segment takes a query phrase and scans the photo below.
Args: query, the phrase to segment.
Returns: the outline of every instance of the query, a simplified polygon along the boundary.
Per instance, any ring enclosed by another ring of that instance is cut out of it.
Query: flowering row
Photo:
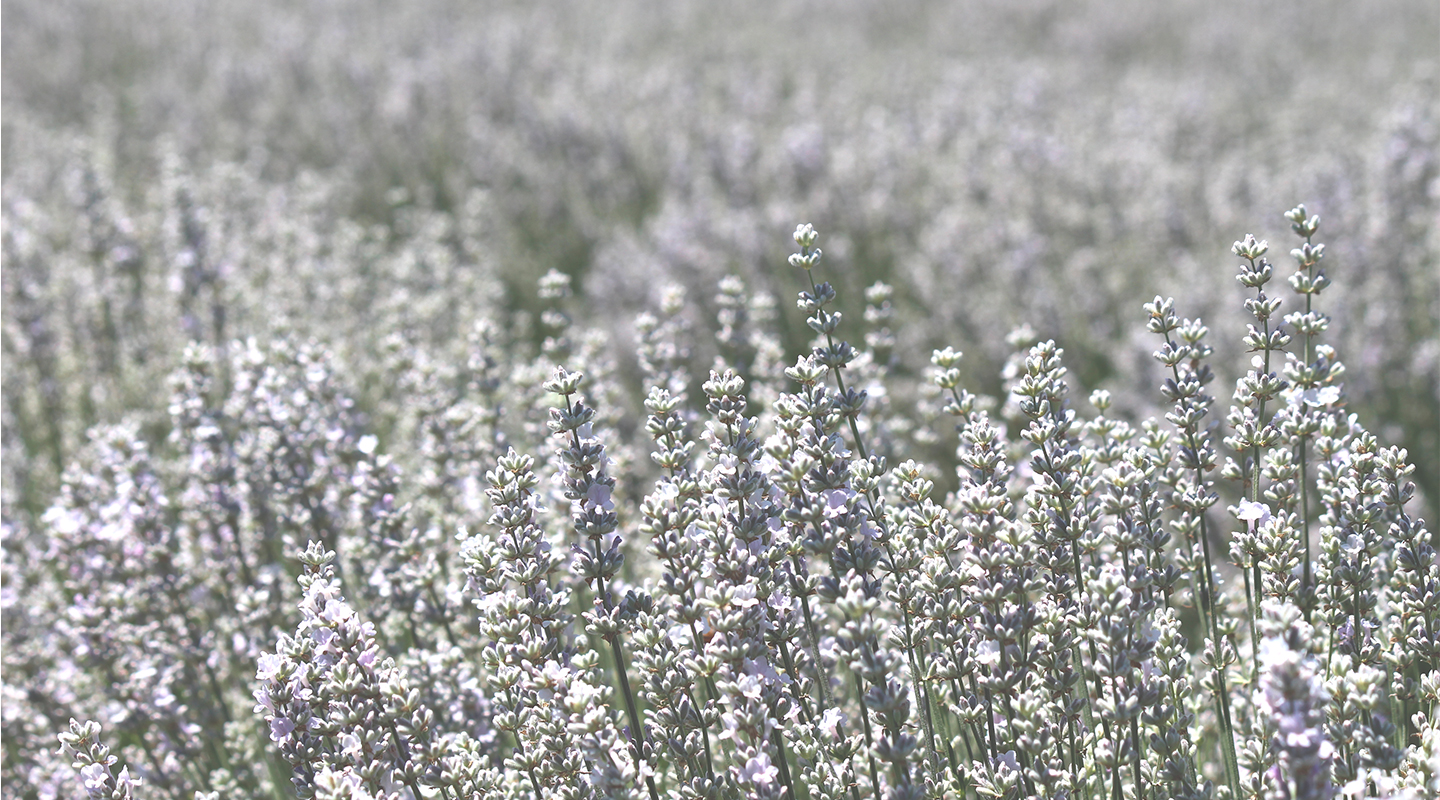
[[[1254,362],[1236,386],[1222,436],[1211,422],[1209,330],[1162,297],[1146,305],[1170,412],[1136,424],[1112,414],[1107,392],[1093,392],[1085,415],[1071,402],[1061,348],[1017,337],[1003,404],[961,389],[960,353],[935,351],[928,400],[899,403],[905,383],[877,357],[889,330],[885,287],[872,291],[865,348],[851,346],[810,225],[796,229],[799,307],[816,336],[809,353],[780,369],[770,333],[742,316],[744,286],[729,285],[731,345],[695,391],[674,309],[640,324],[648,447],[626,439],[603,405],[622,396],[611,365],[556,309],[540,353],[517,353],[492,326],[475,330],[464,365],[426,364],[421,353],[398,369],[418,390],[386,436],[412,447],[402,470],[335,379],[325,351],[284,342],[190,349],[175,382],[167,447],[152,453],[133,426],[98,430],[37,532],[7,526],[6,606],[7,796],[48,797],[69,779],[42,731],[78,715],[104,720],[113,755],[94,722],[74,723],[60,739],[91,797],[226,795],[375,798],[806,797],[1428,797],[1440,790],[1440,563],[1416,508],[1405,450],[1383,446],[1344,408],[1343,367],[1326,336],[1318,220],[1301,206],[1287,214],[1300,241],[1288,281],[1302,309],[1281,316],[1265,241],[1236,242]],[[956,488],[937,490],[942,475],[902,452],[923,425],[938,437],[949,419],[956,433]],[[557,305],[568,295],[564,279],[550,276],[544,292]]]

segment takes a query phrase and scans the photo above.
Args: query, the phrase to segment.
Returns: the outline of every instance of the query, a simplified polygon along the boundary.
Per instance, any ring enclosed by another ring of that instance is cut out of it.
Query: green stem
[[[631,726],[631,742],[637,759],[643,758],[643,731],[638,710],[631,690],[620,644],[618,633],[605,637],[612,647],[616,668],[616,674],[624,697]],[[652,777],[646,775],[645,779],[651,800],[658,800],[658,794]]]
[[[860,676],[852,670],[862,723],[862,727],[866,744],[868,762],[870,775],[872,780],[872,791],[877,798],[880,794],[880,784],[878,780],[878,771],[873,752],[873,742],[869,717],[869,711],[864,703],[864,691],[863,682]]]

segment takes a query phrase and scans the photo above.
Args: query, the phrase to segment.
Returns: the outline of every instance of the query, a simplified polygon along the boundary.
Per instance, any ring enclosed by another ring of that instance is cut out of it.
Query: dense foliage
[[[610,4],[220,3],[6,2],[4,77],[3,791],[6,798],[383,797],[755,797],[1422,798],[1440,794],[1440,563],[1424,519],[1440,502],[1440,193],[1432,3],[1343,4],[1224,12],[1212,3],[917,3],[898,19],[881,4]],[[1267,242],[1235,233],[1256,227],[1290,239],[1273,265]]]

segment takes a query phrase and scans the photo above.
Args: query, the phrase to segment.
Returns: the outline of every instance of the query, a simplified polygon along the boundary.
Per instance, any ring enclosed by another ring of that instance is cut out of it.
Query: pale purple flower
[[[319,614],[320,618],[328,622],[339,623],[346,621],[354,615],[353,611],[345,601],[338,599],[331,599],[326,602],[323,611]]]
[[[783,589],[777,587],[772,593],[767,601],[770,608],[777,612],[792,611],[798,612],[800,609],[799,601]]]
[[[1288,402],[1293,408],[1303,405],[1316,408],[1332,406],[1340,401],[1342,394],[1342,387],[1338,385],[1322,386],[1301,390],[1297,388],[1289,393]]]
[[[737,606],[743,608],[749,607],[757,605],[759,601],[756,597],[756,587],[752,584],[743,584],[735,588],[732,602]]]
[[[311,630],[311,637],[318,647],[324,648],[334,639],[335,635],[334,629],[322,626],[317,626]]]
[[[728,711],[721,714],[722,730],[718,737],[721,740],[734,739],[738,731],[738,722],[735,718],[733,713]]]
[[[1009,750],[999,756],[995,761],[995,767],[1003,767],[1012,772],[1020,772],[1020,767],[1015,750]]]
[[[822,494],[825,504],[824,513],[827,518],[833,518],[844,514],[848,509],[848,501],[854,493],[844,489],[833,489]]]
[[[720,475],[732,475],[737,472],[739,464],[739,460],[737,456],[729,452],[723,452],[717,458],[713,471]]]
[[[743,669],[746,674],[758,677],[767,685],[778,683],[788,682],[788,677],[780,675],[766,659],[762,658],[757,660],[743,659]]]
[[[667,503],[673,504],[678,500],[679,494],[679,487],[673,482],[667,479],[663,479],[657,482],[652,496]]]
[[[840,737],[840,730],[846,721],[846,716],[839,708],[831,707],[825,711],[818,723],[820,730],[824,732],[829,739],[836,740]]]
[[[778,770],[771,762],[767,753],[761,751],[755,756],[749,759],[738,777],[741,782],[753,783],[759,786],[767,788],[773,784],[778,776]]]
[[[1329,702],[1329,695],[1314,667],[1313,659],[1304,653],[1295,651],[1280,637],[1267,637],[1261,644],[1258,655],[1262,666],[1261,682],[1255,696],[1256,706],[1267,714],[1275,732],[1271,745],[1277,756],[1277,763],[1272,770],[1272,780],[1295,787],[1295,799],[1325,800],[1333,793],[1328,780],[1329,763],[1335,752],[1323,729],[1325,717],[1324,706]]]
[[[612,488],[604,483],[591,483],[586,492],[586,496],[582,502],[582,507],[586,509],[597,509],[608,511],[615,509],[612,500]]]
[[[1247,500],[1242,500],[1236,507],[1236,515],[1238,519],[1248,522],[1252,530],[1268,521],[1271,517],[1270,509],[1266,504]]]
[[[284,663],[283,657],[276,653],[267,653],[260,656],[257,663],[256,681],[266,681],[276,678]]]
[[[751,699],[760,699],[763,689],[764,683],[760,677],[756,675],[742,675],[737,679],[736,684],[737,688],[742,695]]]
[[[110,777],[108,769],[102,763],[94,762],[81,768],[80,773],[85,789],[89,792],[103,791]]]
[[[767,452],[765,452],[757,459],[756,464],[757,470],[768,475],[774,475],[780,470],[780,462]],[[767,448],[770,442],[776,437],[772,437],[766,441]]]

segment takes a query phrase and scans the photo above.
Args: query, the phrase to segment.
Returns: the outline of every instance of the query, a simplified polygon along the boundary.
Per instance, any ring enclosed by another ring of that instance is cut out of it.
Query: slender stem
[[[616,673],[624,697],[631,726],[631,741],[637,759],[643,757],[643,732],[637,707],[632,694],[620,644],[618,633],[606,637],[612,648],[616,665]],[[652,777],[647,775],[645,781],[652,800],[658,800],[658,794]]]
[[[878,780],[878,771],[873,752],[873,742],[869,717],[869,712],[864,703],[863,695],[864,691],[863,682],[858,673],[852,671],[855,683],[855,687],[860,708],[860,714],[866,746],[869,765],[869,770],[872,781],[872,791],[877,798],[880,794],[880,784]]]
[[[636,760],[644,758],[644,731],[629,681],[618,632],[613,632],[603,637],[611,644],[615,665],[615,671],[626,706],[631,728],[630,738]],[[597,597],[607,613],[614,608],[613,598],[606,588],[603,576],[597,572],[595,579]],[[591,536],[595,559],[598,563],[603,557],[601,536]],[[645,780],[651,800],[660,800],[652,776],[646,775]],[[572,445],[578,452],[581,443],[578,429],[571,429]],[[571,407],[571,394],[564,395],[567,408]]]
[[[713,760],[711,745],[708,734],[708,724],[705,722],[703,712],[700,716],[701,725],[700,726],[705,749],[707,775],[713,778],[714,773]],[[692,705],[696,707],[698,712],[699,707],[690,688],[686,687],[685,692]]]
[[[794,591],[800,598],[813,658],[817,691],[819,695],[817,711],[823,713],[828,707],[827,693],[828,676],[825,672],[819,648],[818,631],[808,601],[808,595],[801,590],[799,576],[801,565],[798,556],[792,556],[792,563],[795,571],[791,574]]]
[[[782,638],[777,643],[782,657],[782,661],[787,674],[797,686],[802,686],[799,673],[795,666],[786,640]],[[810,707],[808,693],[800,690],[797,695],[806,723],[814,723],[814,714]]]
[[[1301,496],[1300,511],[1300,528],[1304,545],[1303,580],[1300,594],[1302,610],[1308,624],[1311,620],[1312,607],[1314,603],[1314,584],[1310,538],[1308,462],[1307,456],[1309,435],[1302,427],[1296,443],[1296,456],[1299,464]],[[1302,366],[1302,377],[1307,385],[1300,389],[1312,388],[1313,382],[1309,373],[1313,357],[1313,335],[1307,320]],[[1313,313],[1313,263],[1306,268],[1305,314],[1307,318]],[[1303,417],[1306,413],[1303,400],[1299,408]],[[1307,236],[1306,243],[1311,245],[1311,237]]]
[[[1135,779],[1139,800],[1144,800],[1147,795],[1142,773],[1142,765],[1144,745],[1139,733],[1138,718],[1131,717],[1131,733],[1134,744],[1134,755],[1133,762]]]
[[[1199,526],[1198,538],[1201,542],[1204,559],[1203,580],[1199,598],[1203,621],[1210,634],[1216,654],[1215,678],[1217,711],[1221,727],[1221,744],[1231,797],[1239,797],[1239,775],[1229,703],[1227,683],[1221,662],[1223,645],[1219,630],[1217,609],[1213,606],[1216,599],[1213,565],[1206,516],[1202,508],[1197,514]],[[1202,441],[1196,424],[1186,425],[1184,433],[1186,444],[1196,461],[1194,468],[1195,492],[1202,497],[1205,488],[1204,467],[1199,458]],[[1178,385],[1181,379],[1178,364],[1171,366],[1173,378]],[[1173,342],[1166,334],[1167,345]]]
[[[771,733],[772,743],[776,750],[779,757],[778,764],[780,778],[789,800],[796,800],[796,795],[792,781],[787,752],[778,726]]]

